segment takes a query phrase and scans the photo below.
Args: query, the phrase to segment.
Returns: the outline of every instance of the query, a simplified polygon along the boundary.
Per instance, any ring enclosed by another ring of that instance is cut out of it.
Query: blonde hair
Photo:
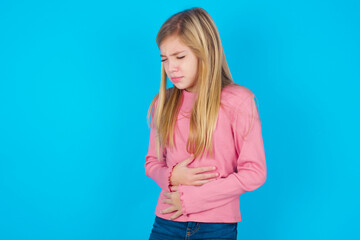
[[[170,36],[177,36],[186,45],[191,49],[198,59],[198,70],[196,84],[197,94],[197,98],[193,106],[190,121],[190,128],[186,148],[188,152],[194,154],[195,158],[201,154],[201,156],[206,152],[210,152],[210,156],[213,156],[212,136],[216,126],[217,118],[220,105],[220,98],[222,89],[229,84],[235,84],[232,79],[225,57],[218,30],[211,16],[203,8],[191,8],[175,14],[165,21],[161,27],[157,35],[156,41],[159,48],[164,39]],[[150,125],[150,117],[153,106],[156,102],[155,112],[152,119],[156,132],[156,145],[158,160],[160,160],[165,146],[174,147],[174,129],[182,97],[181,90],[174,87],[166,89],[166,74],[163,63],[161,65],[161,81],[159,93],[155,96],[150,105],[147,116]]]

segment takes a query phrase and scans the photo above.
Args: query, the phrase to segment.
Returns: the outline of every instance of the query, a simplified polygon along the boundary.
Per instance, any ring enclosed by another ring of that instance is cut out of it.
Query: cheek
[[[191,77],[195,77],[195,76],[197,72],[197,62],[193,61],[188,65],[188,69],[187,67],[189,73],[193,76]]]

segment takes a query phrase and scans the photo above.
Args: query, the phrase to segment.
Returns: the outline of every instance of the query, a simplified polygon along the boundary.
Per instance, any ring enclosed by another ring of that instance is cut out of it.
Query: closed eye
[[[180,56],[182,57],[177,57],[177,59],[182,59],[186,56]],[[168,59],[162,59],[161,62],[163,62],[167,60]]]

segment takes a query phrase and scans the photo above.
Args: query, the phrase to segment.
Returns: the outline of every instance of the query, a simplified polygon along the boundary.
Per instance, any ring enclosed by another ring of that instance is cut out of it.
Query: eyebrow
[[[172,54],[169,56],[173,56],[176,55],[185,51],[184,49],[183,51],[179,51]],[[160,54],[161,57],[166,57],[164,55]]]

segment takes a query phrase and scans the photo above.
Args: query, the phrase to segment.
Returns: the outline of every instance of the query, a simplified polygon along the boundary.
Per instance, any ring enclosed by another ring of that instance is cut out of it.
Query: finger
[[[162,200],[163,203],[172,204],[172,200],[167,198],[166,198]]]
[[[217,179],[210,179],[208,180],[201,180],[194,182],[195,187],[196,186],[200,186],[212,181],[215,181]]]
[[[164,214],[173,212],[179,210],[177,209],[173,206],[170,207],[160,211],[162,212],[160,213]]]
[[[194,168],[193,167],[192,172],[196,174],[209,171],[212,171],[216,169],[216,167],[212,166],[208,166],[206,167],[202,167]]]
[[[171,198],[171,193],[169,192],[163,192],[163,195],[167,197],[167,198]]]
[[[195,176],[195,180],[203,180],[217,177],[219,175],[216,171],[215,173],[210,173],[198,174]]]
[[[180,165],[185,166],[189,164],[194,158],[193,153],[190,157],[184,160],[179,163]]]
[[[173,191],[177,191],[178,190],[178,186],[172,186],[169,188]]]
[[[175,219],[182,215],[182,212],[179,210],[169,218],[172,220]]]

